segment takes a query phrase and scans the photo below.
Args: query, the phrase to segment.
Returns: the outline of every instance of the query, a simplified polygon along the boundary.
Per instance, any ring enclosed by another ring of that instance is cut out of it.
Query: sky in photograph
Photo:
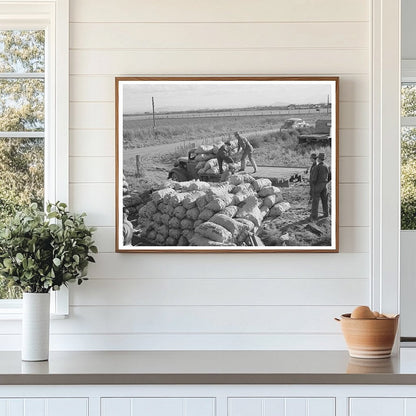
[[[242,83],[235,81],[229,82],[191,83],[187,82],[177,83],[169,83],[164,81],[146,82],[136,83],[125,82],[123,89],[123,110],[124,114],[152,112],[152,97],[154,97],[156,112],[224,109],[229,108],[240,108],[260,106],[274,106],[294,104],[307,104],[326,103],[331,90],[330,86],[327,82],[311,83],[306,84],[297,82],[273,83],[268,82]]]

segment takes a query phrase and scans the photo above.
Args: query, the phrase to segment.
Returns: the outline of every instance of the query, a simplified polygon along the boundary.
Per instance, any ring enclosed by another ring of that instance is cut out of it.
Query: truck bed
[[[330,138],[328,134],[322,133],[316,133],[314,134],[303,134],[298,136],[298,139],[299,143],[304,143],[323,142],[329,142]]]

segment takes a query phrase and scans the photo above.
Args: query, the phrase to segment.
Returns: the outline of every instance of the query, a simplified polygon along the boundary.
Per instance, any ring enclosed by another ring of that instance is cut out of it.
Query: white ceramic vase
[[[49,354],[49,339],[50,317],[50,293],[23,293],[23,310],[22,333],[22,361],[44,361],[48,360]]]

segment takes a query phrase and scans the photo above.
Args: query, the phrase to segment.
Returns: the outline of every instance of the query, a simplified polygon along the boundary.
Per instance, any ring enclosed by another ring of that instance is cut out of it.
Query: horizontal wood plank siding
[[[131,306],[233,306],[245,305],[252,306],[262,306],[266,305],[283,306],[301,305],[306,306],[335,305],[354,305],[358,303],[365,303],[368,295],[368,287],[367,280],[354,278],[348,279],[308,278],[302,279],[289,277],[285,279],[270,278],[266,279],[260,278],[234,278],[214,277],[203,279],[182,278],[173,279],[169,277],[132,279],[123,279],[119,277],[119,283],[115,288],[112,280],[92,278],[82,287],[74,288],[71,302],[73,306],[119,306],[122,299],[122,305]],[[315,293],[314,297],[309,296],[311,292]]]
[[[218,49],[214,50],[194,49],[189,50],[179,49],[152,50],[122,49],[100,50],[70,50],[70,74],[85,75],[109,75],[113,74],[118,76],[129,75],[207,75],[211,74],[222,75],[268,75],[272,74],[287,75],[315,75],[330,76],[348,74],[368,74],[368,50],[360,48],[342,49],[333,48],[329,49],[290,48],[271,49],[254,48],[250,49]]]
[[[106,75],[71,75],[70,80],[70,98],[72,102],[78,101],[103,102],[114,102],[115,86],[114,76]],[[357,101],[368,102],[369,92],[368,75],[363,75],[345,74],[342,78],[340,84],[340,100],[345,101]]]
[[[96,257],[97,263],[90,266],[90,280],[70,292],[70,319],[52,321],[51,346],[57,349],[148,349],[237,348],[266,349],[345,348],[339,326],[333,319],[357,305],[369,303],[370,243],[371,142],[370,137],[370,62],[371,2],[367,0],[268,0],[257,3],[250,0],[206,2],[183,0],[163,4],[141,0],[70,0],[70,205],[72,210],[88,212],[87,222],[97,227],[96,238],[100,253]],[[114,253],[115,211],[114,77],[125,75],[293,75],[340,76],[340,135],[339,139],[340,209],[340,254],[186,254],[118,254]],[[0,326],[0,344],[7,336],[10,345],[18,344],[20,324],[13,323]]]
[[[323,22],[368,21],[370,17],[370,2],[361,0],[295,0],[287,1],[263,0],[260,5],[249,0],[244,0],[225,2],[221,0],[206,2],[199,0],[180,0],[163,4],[141,0],[133,2],[129,0],[120,0],[116,3],[112,0],[70,0],[70,22],[77,22],[180,22],[303,22]]]
[[[72,23],[70,29],[74,34],[71,38],[71,49],[209,49],[286,48],[368,48],[368,38],[367,34],[368,28],[367,22],[355,22],[297,23],[287,22],[283,23],[157,23],[150,24],[136,23]]]

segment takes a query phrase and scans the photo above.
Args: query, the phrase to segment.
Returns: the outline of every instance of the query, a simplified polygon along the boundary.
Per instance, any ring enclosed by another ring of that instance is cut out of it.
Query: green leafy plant
[[[48,293],[51,289],[57,290],[63,285],[67,286],[69,282],[77,281],[80,285],[85,279],[89,262],[95,262],[91,254],[98,252],[92,237],[94,229],[85,225],[84,220],[85,214],[71,214],[64,203],[57,202],[56,204],[47,204],[46,213],[39,210],[37,204],[32,204],[18,212],[0,227],[0,277],[3,277],[10,287],[17,286],[25,292],[36,293]]]

